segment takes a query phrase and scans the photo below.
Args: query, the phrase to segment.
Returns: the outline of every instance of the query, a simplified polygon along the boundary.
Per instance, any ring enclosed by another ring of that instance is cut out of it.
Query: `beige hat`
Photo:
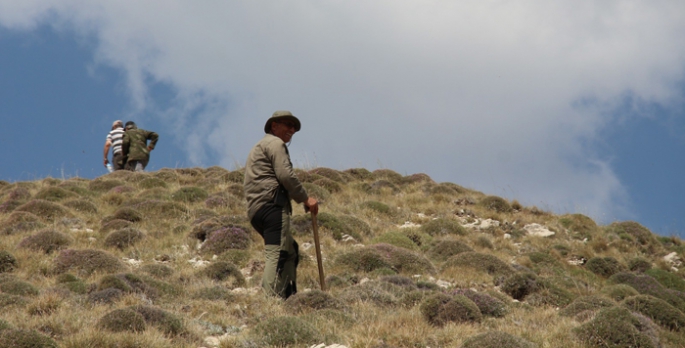
[[[301,124],[298,118],[293,115],[290,111],[284,110],[281,110],[274,112],[272,116],[268,119],[264,127],[265,133],[270,133],[271,127],[272,122],[282,120],[292,120],[295,124],[295,132],[299,131],[301,127]]]

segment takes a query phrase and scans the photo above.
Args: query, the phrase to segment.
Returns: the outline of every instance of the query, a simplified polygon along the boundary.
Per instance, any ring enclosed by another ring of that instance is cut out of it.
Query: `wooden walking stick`
[[[320,286],[322,291],[326,291],[325,281],[322,260],[318,231],[318,227],[316,215],[313,212],[311,215],[312,221],[312,225],[315,245],[317,260],[319,275]]]

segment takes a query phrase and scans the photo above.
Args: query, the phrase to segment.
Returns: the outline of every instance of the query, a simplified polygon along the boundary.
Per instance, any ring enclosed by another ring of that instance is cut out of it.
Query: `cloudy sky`
[[[139,126],[161,134],[149,168],[220,165],[231,170],[243,164],[250,147],[263,136],[263,124],[274,110],[290,109],[304,124],[289,148],[297,167],[392,169],[403,174],[426,173],[439,182],[446,181],[561,213],[583,213],[603,224],[618,220],[637,220],[662,235],[685,234],[685,39],[685,2],[679,0],[497,1],[382,0],[372,1],[252,1],[0,0],[0,147],[0,180],[15,181],[46,177],[96,177],[105,173],[101,158],[104,138],[114,119],[135,120]]]

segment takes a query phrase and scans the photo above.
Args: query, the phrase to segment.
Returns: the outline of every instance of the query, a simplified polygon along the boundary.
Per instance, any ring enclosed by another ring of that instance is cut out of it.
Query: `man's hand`
[[[107,158],[105,158],[104,161],[104,166],[106,167],[109,162]]]
[[[306,211],[310,211],[313,215],[317,215],[318,213],[318,202],[315,198],[311,197],[309,197],[304,203]]]
[[[154,149],[150,146],[147,147],[149,153],[151,151]]]

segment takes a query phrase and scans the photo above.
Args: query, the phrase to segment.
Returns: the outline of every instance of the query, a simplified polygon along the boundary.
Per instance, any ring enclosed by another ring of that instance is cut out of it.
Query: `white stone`
[[[442,288],[448,288],[452,286],[452,284],[446,281],[440,280],[438,280],[435,284]]]
[[[206,344],[209,346],[214,347],[218,347],[220,343],[220,342],[219,338],[212,336],[207,336],[209,337],[205,337],[204,342]]]
[[[503,236],[504,239],[510,239],[512,238],[511,234],[507,233],[506,232]]]
[[[541,225],[536,223],[531,223],[533,224],[528,224],[524,226],[524,230],[526,230],[528,235],[530,236],[547,237],[554,235],[556,233],[549,230]]]
[[[310,249],[313,245],[312,243],[304,242],[306,243],[302,243],[301,246],[302,250],[304,250],[305,251]]]
[[[359,283],[360,285],[365,283],[371,280],[369,278],[365,277],[366,278],[361,279]]]
[[[189,260],[187,262],[192,264],[194,268],[202,268],[207,266],[210,262],[199,259],[196,257]]]
[[[134,267],[139,267],[142,263],[142,261],[140,260],[124,258],[121,258],[125,261],[124,262]]]
[[[397,226],[401,229],[406,228],[416,228],[421,227],[421,225],[413,223],[414,222],[407,221],[402,225]]]
[[[352,243],[356,243],[357,242],[355,238],[347,234],[343,234],[342,237],[341,241],[344,242]]]
[[[481,229],[486,229],[492,227],[498,227],[500,226],[500,222],[496,220],[491,219],[487,219],[482,221],[478,227]]]

